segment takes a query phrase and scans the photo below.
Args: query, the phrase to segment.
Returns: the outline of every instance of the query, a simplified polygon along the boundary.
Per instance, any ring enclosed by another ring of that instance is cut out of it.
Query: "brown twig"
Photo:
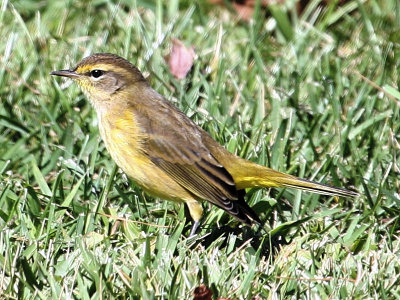
[[[30,90],[35,94],[37,95],[41,95],[40,91],[31,86],[16,73],[6,66],[4,66],[4,69],[14,77],[14,79],[21,81],[22,85],[23,85]]]
[[[390,99],[394,101],[399,105],[400,105],[400,101],[394,97],[377,84],[363,75],[357,71],[356,70],[352,70],[352,74],[353,73],[363,80],[376,89],[383,93]]]

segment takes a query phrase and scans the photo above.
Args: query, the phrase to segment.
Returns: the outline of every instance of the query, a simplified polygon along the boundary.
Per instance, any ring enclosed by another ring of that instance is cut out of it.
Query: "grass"
[[[4,298],[67,299],[71,298],[190,299],[196,285],[205,284],[218,296],[236,299],[341,298],[364,299],[392,299],[400,297],[399,213],[400,209],[400,137],[399,58],[400,6],[397,1],[349,1],[342,7],[317,8],[319,1],[313,1],[300,17],[293,7],[272,7],[264,19],[265,11],[258,8],[253,22],[243,23],[225,8],[197,1],[120,1],[118,5],[111,1],[2,1],[0,10],[0,31],[3,41],[0,45],[0,295]],[[155,89],[172,101],[230,151],[253,161],[299,176],[335,185],[358,189],[363,196],[355,199],[324,197],[291,190],[249,190],[247,200],[266,222],[269,235],[261,235],[238,223],[220,210],[208,207],[197,239],[187,239],[190,224],[185,224],[184,207],[147,196],[116,168],[99,137],[95,114],[78,88],[69,82],[49,77],[50,71],[72,66],[92,52],[113,52],[127,58],[143,71]],[[174,37],[195,48],[197,58],[189,76],[180,82],[172,77],[164,60]]]

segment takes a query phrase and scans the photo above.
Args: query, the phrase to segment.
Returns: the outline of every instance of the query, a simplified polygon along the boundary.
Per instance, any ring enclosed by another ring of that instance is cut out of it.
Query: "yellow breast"
[[[138,184],[145,183],[146,173],[145,175],[143,170],[152,162],[143,154],[143,144],[146,137],[140,129],[138,123],[136,122],[134,114],[128,111],[122,114],[114,111],[108,111],[99,116],[99,128],[101,136],[109,152],[113,159],[122,170]]]
[[[107,149],[115,162],[135,183],[141,187],[148,193],[161,198],[176,201],[190,201],[194,199],[192,194],[190,193],[155,165],[146,154],[146,142],[147,136],[141,128],[134,115],[130,110],[123,113],[113,113],[108,111],[104,114],[98,116],[99,120],[99,130]]]

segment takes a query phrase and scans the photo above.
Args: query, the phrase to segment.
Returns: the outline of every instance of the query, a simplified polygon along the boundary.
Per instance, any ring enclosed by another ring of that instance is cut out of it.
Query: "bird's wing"
[[[146,153],[154,164],[156,165],[182,186],[200,199],[207,200],[232,214],[238,214],[236,205],[233,202],[239,198],[235,183],[230,173],[212,155],[203,142],[202,135],[207,134],[184,114],[163,98],[159,100],[158,105],[152,105],[151,109],[144,109],[136,108],[136,119],[141,123],[147,137],[143,148]]]
[[[164,136],[158,136],[152,135],[148,141],[149,149],[148,154],[153,163],[155,164],[181,185],[192,193],[202,199],[208,200],[215,204],[228,210],[230,209],[230,201],[238,199],[236,188],[232,177],[223,166],[218,163],[205,148],[195,148],[193,142],[189,143],[182,141],[171,141]]]

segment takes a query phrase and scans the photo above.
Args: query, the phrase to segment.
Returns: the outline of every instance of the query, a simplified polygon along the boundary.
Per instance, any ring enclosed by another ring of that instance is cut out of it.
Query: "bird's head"
[[[146,81],[140,71],[128,61],[123,58],[113,54],[105,53],[97,53],[83,59],[75,68],[68,70],[51,71],[51,75],[63,76],[73,79],[81,88],[95,107],[99,106],[103,102],[109,102],[119,98],[115,96],[129,88],[134,86],[141,82],[146,82]]]

